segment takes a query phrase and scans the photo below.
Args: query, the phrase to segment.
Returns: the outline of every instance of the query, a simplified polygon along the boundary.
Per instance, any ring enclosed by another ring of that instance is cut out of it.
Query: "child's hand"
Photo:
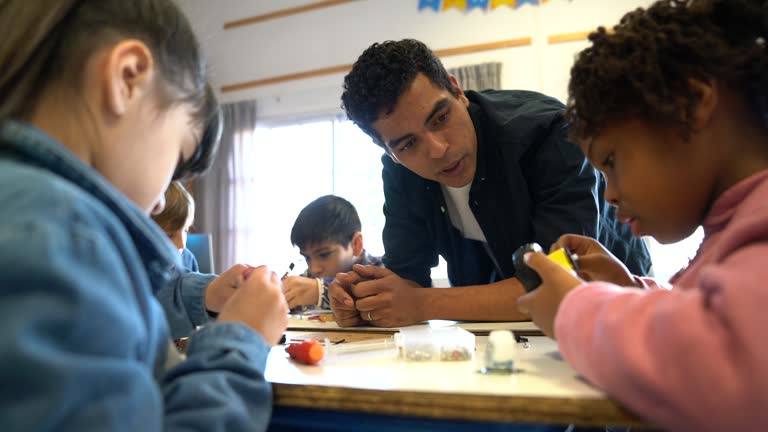
[[[282,282],[284,294],[289,307],[292,309],[298,306],[311,305],[316,305],[319,299],[318,284],[318,279],[299,276],[287,276]]]
[[[577,274],[583,279],[589,281],[601,281],[610,282],[622,286],[636,286],[635,282],[627,267],[596,240],[589,237],[567,234],[560,237],[551,247],[552,251],[565,247],[578,256],[578,269]]]
[[[548,336],[555,339],[554,328],[554,322],[560,304],[564,297],[574,288],[584,282],[564,268],[541,253],[526,253],[526,262],[529,267],[538,273],[542,280],[542,284],[529,293],[518,298],[517,302],[519,311],[530,315],[534,323]]]
[[[287,325],[287,319],[288,307],[283,294],[280,280],[276,274],[268,270],[265,265],[245,271],[243,282],[224,305],[219,316],[219,321],[236,321],[243,322],[261,335],[269,345],[275,345],[279,340]]]
[[[205,306],[208,311],[215,312],[220,312],[225,303],[227,302],[234,292],[244,281],[244,273],[253,267],[242,264],[237,264],[221,274],[215,279],[211,281],[205,290],[204,296]]]

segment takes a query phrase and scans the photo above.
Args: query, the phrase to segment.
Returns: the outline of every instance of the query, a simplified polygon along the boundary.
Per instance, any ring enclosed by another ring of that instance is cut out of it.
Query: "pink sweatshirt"
[[[638,414],[663,428],[676,431],[768,431],[768,171],[763,171],[744,180],[728,190],[717,199],[704,222],[705,237],[697,255],[685,271],[673,280],[673,290],[625,288],[602,282],[587,283],[576,288],[562,301],[555,323],[555,330],[562,355],[577,371]]]

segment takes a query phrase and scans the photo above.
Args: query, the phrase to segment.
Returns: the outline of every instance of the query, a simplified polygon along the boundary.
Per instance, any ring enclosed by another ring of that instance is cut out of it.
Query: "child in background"
[[[719,431],[768,430],[768,346],[764,329],[768,328],[768,122],[768,3],[762,0],[665,0],[627,14],[610,34],[603,28],[590,35],[592,46],[579,54],[570,76],[568,112],[573,137],[608,181],[605,197],[617,207],[622,222],[630,224],[635,235],[651,235],[663,244],[683,240],[702,224],[706,235],[694,260],[670,281],[672,290],[633,276],[595,240],[566,234],[552,248],[567,246],[579,256],[580,279],[538,253],[527,256],[527,263],[542,276],[543,284],[517,302],[547,334],[557,339],[562,356],[580,373],[643,417],[668,431]]]
[[[179,181],[173,181],[166,190],[163,199],[162,211],[152,214],[152,218],[167,235],[181,256],[181,276],[157,290],[155,294],[166,313],[170,329],[171,337],[175,340],[188,336],[199,326],[207,324],[210,318],[216,315],[242,281],[242,266],[238,265],[218,276],[214,274],[199,274],[199,265],[193,253],[185,247],[189,230],[194,220],[195,205],[192,197]]]
[[[193,198],[180,182],[176,181],[169,186],[164,195],[164,206],[161,212],[152,215],[152,219],[160,226],[180,253],[181,257],[181,276],[173,279],[171,283],[162,287],[155,293],[166,313],[173,340],[188,336],[197,328],[209,322],[209,318],[214,317],[219,313],[227,301],[242,282],[243,265],[239,264],[218,275],[214,274],[200,274],[197,259],[186,246],[188,232],[194,221],[195,205]]]
[[[186,18],[170,0],[93,0],[40,2],[6,0],[0,9],[0,27],[6,30],[0,42],[0,218],[0,310],[4,321],[0,333],[0,417],[4,430],[111,430],[154,431],[196,428],[202,430],[265,430],[271,411],[271,386],[263,379],[267,354],[286,326],[286,306],[277,276],[263,267],[238,269],[241,283],[223,307],[217,321],[191,336],[184,362],[172,348],[166,319],[154,293],[180,275],[173,270],[180,257],[148,215],[172,180],[202,173],[213,160],[222,122],[197,41]]]
[[[354,264],[382,266],[381,258],[372,256],[364,250],[360,219],[356,210],[350,202],[338,196],[326,195],[313,201],[300,211],[291,231],[291,243],[300,248],[300,253],[305,257],[308,267],[307,271],[300,276],[288,276],[283,281],[283,288],[287,302],[292,310],[302,306],[309,306],[324,309],[330,309],[330,302],[328,296],[328,286],[337,273],[349,272]]]
[[[186,248],[187,236],[194,221],[195,205],[193,198],[185,188],[181,182],[175,181],[169,186],[164,195],[164,209],[159,213],[151,216],[154,221],[160,226],[181,254],[183,268],[189,271],[195,272],[199,272],[199,266],[196,258],[192,252]]]
[[[172,338],[176,340],[190,335],[197,327],[207,324],[210,318],[217,315],[237,288],[242,282],[243,265],[239,264],[218,275],[214,274],[200,274],[197,259],[186,246],[188,232],[194,221],[195,205],[193,198],[180,182],[176,181],[169,186],[164,195],[164,206],[162,211],[151,216],[170,239],[181,255],[181,265],[179,269],[183,274],[158,290],[155,294],[166,312]]]

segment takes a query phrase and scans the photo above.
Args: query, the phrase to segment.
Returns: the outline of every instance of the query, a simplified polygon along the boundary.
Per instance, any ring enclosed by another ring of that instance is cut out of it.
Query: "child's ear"
[[[125,40],[113,46],[109,51],[104,62],[102,71],[104,78],[103,85],[105,108],[112,114],[118,116],[125,114],[131,105],[151,91],[154,72],[153,56],[149,48],[142,42],[138,40]]]
[[[710,121],[717,107],[719,98],[718,89],[715,80],[701,80],[692,78],[688,81],[690,89],[697,99],[691,113],[690,125],[693,132],[698,131],[707,125]]]
[[[353,236],[351,243],[352,245],[353,251],[353,255],[358,256],[362,254],[364,248],[363,245],[363,237],[361,232],[356,232]]]

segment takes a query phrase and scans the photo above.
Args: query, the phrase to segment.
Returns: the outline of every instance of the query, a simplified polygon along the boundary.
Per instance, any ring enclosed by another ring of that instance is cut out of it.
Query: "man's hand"
[[[392,271],[382,267],[355,265],[352,270],[359,276],[360,280],[352,286],[352,294],[356,299],[356,308],[359,313],[359,317],[373,325],[381,327],[398,327],[412,324],[429,319],[425,314],[423,303],[424,291],[414,282],[401,278]]]
[[[571,234],[567,234],[560,237],[551,247],[551,251],[565,247],[578,256],[578,269],[577,274],[583,279],[587,281],[601,281],[610,282],[622,286],[637,286],[636,282],[625,265],[613,255],[603,246],[593,238]]]
[[[288,276],[282,281],[283,287],[283,292],[289,307],[292,309],[298,306],[311,305],[316,305],[319,300],[318,283],[317,279],[300,276]]]
[[[367,322],[362,319],[355,307],[355,300],[349,293],[354,285],[362,280],[359,275],[353,272],[347,273],[338,273],[335,279],[329,286],[329,290],[330,306],[334,313],[334,318],[337,324],[341,327],[350,327],[367,325]]]
[[[243,273],[252,268],[251,266],[241,264],[237,264],[232,267],[218,276],[216,279],[212,280],[206,288],[204,294],[205,307],[209,311],[218,313],[240,285],[244,282]]]
[[[536,325],[548,336],[555,339],[554,328],[554,323],[560,304],[565,296],[575,287],[581,285],[583,281],[564,268],[541,253],[526,253],[526,264],[540,275],[542,282],[537,288],[517,300],[518,309],[523,313],[529,314]]]
[[[276,274],[268,270],[264,265],[253,269],[248,269],[241,275],[244,279],[242,284],[232,295],[222,308],[218,320],[222,321],[236,321],[244,323],[260,334],[269,345],[275,345],[279,340],[287,325],[287,319],[288,307],[282,292],[281,282]]]

